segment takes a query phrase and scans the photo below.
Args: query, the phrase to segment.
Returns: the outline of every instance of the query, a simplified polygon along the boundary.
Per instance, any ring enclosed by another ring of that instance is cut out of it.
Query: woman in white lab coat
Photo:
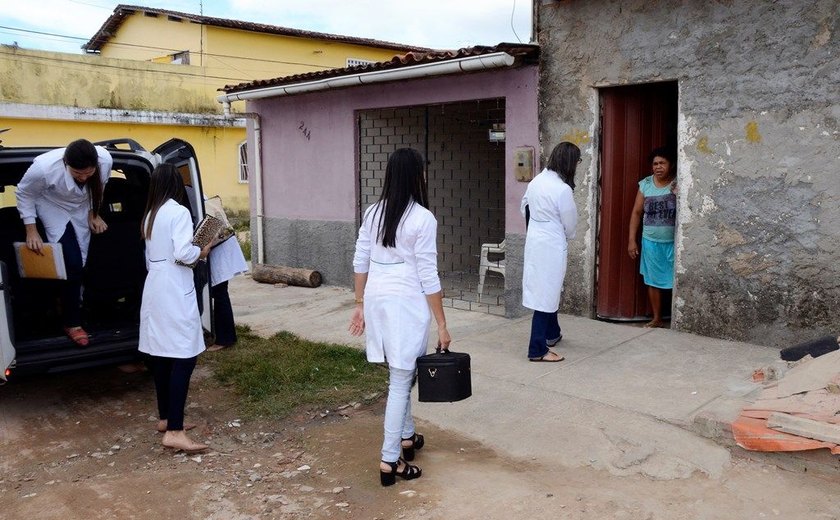
[[[524,255],[522,305],[534,311],[528,353],[529,361],[558,362],[564,360],[563,356],[549,349],[562,339],[562,335],[557,315],[567,264],[567,240],[574,238],[577,224],[577,209],[573,198],[574,180],[577,165],[581,160],[579,147],[571,143],[563,141],[554,148],[545,169],[530,182],[521,203],[521,210],[526,219],[527,232]]]
[[[366,351],[369,362],[388,362],[390,377],[384,424],[384,437],[380,467],[381,485],[393,485],[396,475],[407,480],[421,477],[421,468],[408,464],[424,443],[424,437],[415,432],[409,396],[416,369],[416,359],[426,353],[431,314],[436,318],[439,345],[447,349],[451,341],[443,311],[441,286],[437,270],[436,234],[437,221],[429,210],[424,171],[424,161],[420,153],[410,148],[402,148],[392,153],[387,164],[383,191],[379,201],[365,211],[356,245],[354,260],[356,306],[349,328],[352,335],[366,334]]]
[[[160,423],[157,429],[165,431],[162,442],[165,447],[191,452],[203,451],[208,446],[191,441],[184,431],[183,416],[190,379],[199,354],[205,349],[192,272],[190,266],[209,255],[210,245],[202,249],[192,244],[193,224],[189,210],[176,201],[184,199],[184,181],[173,165],[164,164],[156,167],[151,176],[148,199],[141,231],[145,239],[148,274],[142,296],[139,350],[150,356],[155,383]]]
[[[248,265],[236,236],[232,236],[210,250],[210,274],[211,296],[213,300],[213,313],[215,332],[215,343],[206,349],[212,352],[233,346],[237,341],[237,337],[232,306],[228,289],[228,282],[237,275],[248,271]]]
[[[17,207],[26,230],[26,247],[42,255],[43,240],[36,226],[36,216],[41,219],[48,243],[61,243],[67,276],[60,293],[64,331],[77,346],[84,347],[89,343],[88,333],[81,327],[81,290],[83,269],[87,256],[91,233],[101,233],[107,231],[107,225],[99,215],[105,185],[110,175],[113,161],[109,153],[102,147],[96,146],[83,138],[70,143],[66,148],[52,150],[36,157],[16,188]]]

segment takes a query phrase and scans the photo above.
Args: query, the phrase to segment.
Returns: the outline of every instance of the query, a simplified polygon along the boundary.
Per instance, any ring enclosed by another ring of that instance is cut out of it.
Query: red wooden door
[[[646,289],[638,270],[638,260],[632,260],[627,253],[629,219],[638,189],[638,181],[650,174],[648,156],[652,149],[661,146],[675,146],[677,134],[677,83],[670,82],[600,89],[601,124],[600,175],[600,206],[598,224],[596,279],[596,314],[599,318],[611,320],[641,320],[650,315]]]

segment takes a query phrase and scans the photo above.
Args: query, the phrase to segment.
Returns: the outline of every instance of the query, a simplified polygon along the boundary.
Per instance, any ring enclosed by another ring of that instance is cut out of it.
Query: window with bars
[[[248,157],[247,150],[247,141],[243,141],[239,146],[239,159],[238,182],[241,183],[248,183],[249,177]]]
[[[347,58],[346,63],[346,67],[351,67],[355,66],[375,63],[375,61],[369,60],[351,58]]]

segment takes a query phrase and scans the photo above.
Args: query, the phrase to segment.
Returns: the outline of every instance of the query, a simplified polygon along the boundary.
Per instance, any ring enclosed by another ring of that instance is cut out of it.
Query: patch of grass
[[[251,218],[249,210],[227,210],[226,213],[231,224],[235,231],[238,232],[250,230],[250,218]]]
[[[250,236],[250,215],[249,210],[227,210],[226,214],[236,234],[246,260],[251,260],[251,252],[252,246]]]
[[[366,401],[372,394],[386,391],[388,373],[384,367],[367,362],[363,351],[348,346],[307,341],[287,332],[281,332],[267,339],[258,337],[245,327],[238,327],[239,341],[235,347],[203,356],[219,381],[232,387],[242,399],[246,414],[276,418],[286,417],[298,407],[328,409],[354,401]]]
[[[242,240],[239,242],[245,259],[249,261],[253,259],[251,258],[252,252],[252,243],[250,239]]]

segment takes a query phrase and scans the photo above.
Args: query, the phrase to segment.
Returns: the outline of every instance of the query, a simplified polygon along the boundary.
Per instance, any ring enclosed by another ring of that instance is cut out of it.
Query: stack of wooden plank
[[[840,456],[840,351],[835,351],[815,358],[805,357],[779,380],[768,384],[754,403],[745,407],[731,427],[737,444],[746,449],[756,451],[800,451],[825,448]]]

